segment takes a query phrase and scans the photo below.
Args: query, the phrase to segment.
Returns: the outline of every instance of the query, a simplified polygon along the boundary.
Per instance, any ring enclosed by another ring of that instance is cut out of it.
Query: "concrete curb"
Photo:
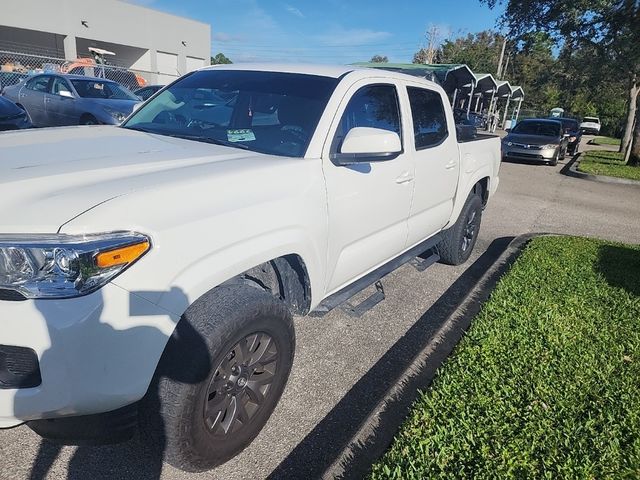
[[[417,355],[361,424],[358,430],[334,461],[324,472],[321,478],[361,478],[366,475],[372,465],[386,450],[406,417],[409,408],[418,396],[418,390],[428,387],[436,374],[437,370],[448,357],[463,336],[500,279],[518,257],[528,242],[533,238],[545,234],[526,234],[513,239],[499,257],[477,282],[455,309],[441,325],[437,332]]]
[[[580,164],[580,158],[584,153],[580,153],[577,157],[574,158],[565,174],[576,178],[603,183],[633,185],[640,186],[640,181],[615,177],[600,175],[590,174],[578,171],[578,168]]]

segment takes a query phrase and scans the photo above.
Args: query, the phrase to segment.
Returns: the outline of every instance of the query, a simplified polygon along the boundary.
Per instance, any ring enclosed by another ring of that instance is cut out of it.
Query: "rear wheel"
[[[141,411],[141,425],[153,442],[154,448],[164,452],[165,460],[177,468],[188,471],[205,471],[223,463],[239,453],[256,437],[266,423],[282,394],[292,366],[295,344],[295,337],[291,314],[282,302],[266,292],[250,286],[226,286],[216,288],[201,298],[185,312],[172,339],[163,356]],[[186,382],[182,372],[189,377]]]
[[[467,261],[471,254],[476,243],[479,232],[483,207],[481,198],[478,194],[472,193],[465,203],[457,221],[453,226],[443,232],[443,238],[438,247],[441,262],[451,265],[458,265]]]

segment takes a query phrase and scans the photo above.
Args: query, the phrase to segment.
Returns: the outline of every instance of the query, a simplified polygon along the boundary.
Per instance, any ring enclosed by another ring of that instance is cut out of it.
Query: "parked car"
[[[487,125],[487,116],[483,114],[475,112],[469,112],[468,114],[466,109],[454,109],[454,118],[456,119],[456,123],[459,124],[473,125],[478,129],[486,129]]]
[[[141,106],[120,126],[44,130],[0,135],[0,226],[0,353],[0,428],[26,423],[40,435],[68,443],[124,440],[140,422],[150,446],[159,449],[169,463],[186,470],[202,471],[223,463],[244,449],[259,433],[279,401],[291,369],[295,346],[293,314],[325,313],[420,254],[424,268],[438,260],[455,266],[469,259],[478,236],[483,209],[499,185],[500,140],[488,134],[460,143],[446,92],[435,83],[394,72],[351,67],[248,65],[205,68],[182,78]],[[371,302],[361,304],[361,311],[383,299],[379,290]]]
[[[568,138],[564,133],[562,124],[559,120],[551,119],[523,119],[512,129],[508,130],[508,134],[502,140],[502,155],[505,160],[513,159],[518,160],[529,160],[546,162],[551,165],[557,165],[558,160],[564,158],[567,152]]]
[[[137,89],[133,93],[145,102],[148,99],[154,94],[163,88],[164,88],[164,85],[150,85],[145,87]]]
[[[585,134],[598,135],[601,127],[600,120],[598,117],[584,117],[582,122],[580,125],[580,130]]]
[[[38,127],[74,125],[119,124],[132,112],[134,105],[140,101],[132,92],[115,82],[108,80],[84,76],[53,74],[39,74],[31,77],[23,83],[5,88],[4,95],[27,111],[34,125]]]
[[[30,128],[32,125],[28,113],[6,98],[0,96],[0,131],[16,130]]]
[[[569,137],[567,140],[568,144],[567,149],[567,154],[574,155],[578,152],[582,137],[582,132],[580,129],[579,124],[577,120],[572,118],[561,117],[556,119],[562,122],[563,127],[564,135]]]

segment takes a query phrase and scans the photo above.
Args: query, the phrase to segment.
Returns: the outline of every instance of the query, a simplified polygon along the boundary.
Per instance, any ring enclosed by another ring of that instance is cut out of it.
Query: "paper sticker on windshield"
[[[244,142],[255,141],[256,139],[254,132],[250,129],[237,129],[233,130],[228,130],[227,133],[228,141],[233,142]]]

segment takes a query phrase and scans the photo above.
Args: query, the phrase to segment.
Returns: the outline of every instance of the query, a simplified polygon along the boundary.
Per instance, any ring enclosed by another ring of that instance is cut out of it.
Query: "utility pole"
[[[507,70],[508,68],[511,55],[512,54],[507,54],[504,67],[501,72],[503,76],[506,76],[507,74]]]
[[[503,71],[502,65],[503,63],[504,55],[507,41],[506,36],[503,41],[497,69],[497,79],[502,79]]]

